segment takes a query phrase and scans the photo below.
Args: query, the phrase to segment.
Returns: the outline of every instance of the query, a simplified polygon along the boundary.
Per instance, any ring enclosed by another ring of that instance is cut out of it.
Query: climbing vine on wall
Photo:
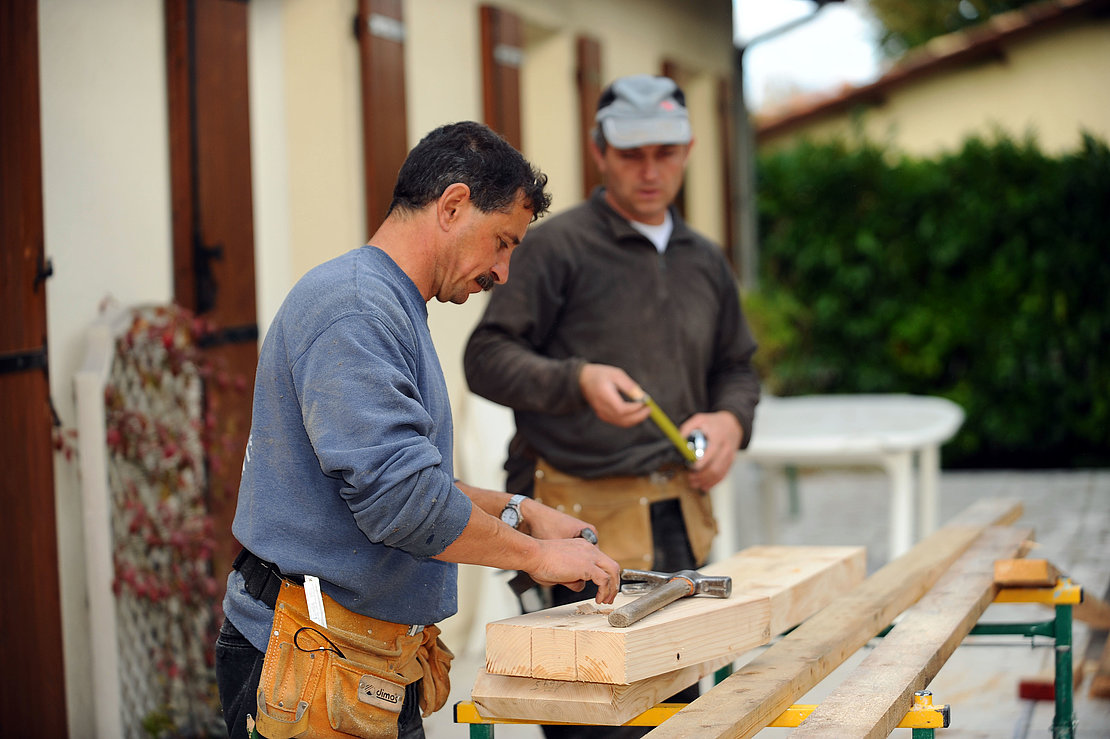
[[[144,732],[155,737],[219,736],[223,731],[215,688],[213,648],[220,617],[219,583],[211,570],[216,540],[207,502],[206,450],[212,446],[215,423],[205,414],[205,385],[222,376],[206,363],[196,341],[207,331],[202,321],[176,305],[135,309],[129,327],[117,340],[113,365],[105,395],[109,460],[109,482],[113,498],[114,584],[120,627],[120,648],[125,714],[140,717]]]

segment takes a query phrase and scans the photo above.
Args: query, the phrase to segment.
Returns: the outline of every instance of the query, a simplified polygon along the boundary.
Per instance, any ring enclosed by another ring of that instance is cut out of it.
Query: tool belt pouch
[[[679,498],[681,510],[684,518],[686,531],[695,563],[700,567],[707,562],[713,540],[718,532],[718,527],[713,513],[711,495],[706,491],[696,489],[687,484],[682,484],[683,490]]]
[[[366,739],[395,739],[407,685],[423,677],[423,667],[417,655],[428,639],[437,645],[439,629],[434,626],[426,627],[424,633],[408,636],[407,627],[352,613],[324,594],[327,630],[309,618],[304,588],[284,580],[275,606],[275,614],[257,695],[256,730],[268,739],[329,739],[354,736]]]
[[[667,475],[606,477],[594,480],[576,477],[557,470],[540,458],[536,463],[534,494],[536,500],[590,523],[597,529],[600,548],[624,568],[653,569],[654,548],[649,505],[659,500],[679,499],[692,552],[699,565],[707,560],[712,541],[717,531],[709,495],[689,486],[685,471],[677,470]]]

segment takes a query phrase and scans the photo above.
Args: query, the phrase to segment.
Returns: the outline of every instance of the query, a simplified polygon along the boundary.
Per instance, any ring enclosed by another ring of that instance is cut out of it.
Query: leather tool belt
[[[686,470],[681,468],[667,469],[644,476],[613,476],[594,480],[576,477],[557,470],[544,460],[537,459],[533,494],[536,500],[588,522],[596,527],[603,551],[617,561],[622,568],[653,569],[653,540],[650,516],[650,503],[678,498],[694,559],[699,565],[707,560],[712,542],[717,530],[709,494],[690,486]]]
[[[420,707],[426,717],[443,706],[450,692],[449,669],[453,655],[438,637],[440,630],[434,624],[419,629],[358,614],[340,605],[324,593],[322,597],[328,628],[311,621],[304,588],[288,577],[279,576],[276,588],[269,585],[272,578],[247,575],[260,565],[277,573],[277,568],[247,552],[236,559],[236,568],[243,572],[252,596],[267,602],[252,591],[269,596],[273,590],[274,620],[259,682],[255,729],[268,739],[336,739],[354,736],[366,739],[395,739],[407,685],[421,679]]]

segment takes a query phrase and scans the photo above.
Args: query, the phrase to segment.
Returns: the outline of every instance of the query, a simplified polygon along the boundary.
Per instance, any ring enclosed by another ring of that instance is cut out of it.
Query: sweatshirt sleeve
[[[528,236],[513,256],[509,280],[492,291],[484,314],[468,341],[464,355],[464,369],[467,382],[473,392],[492,401],[516,410],[560,414],[575,412],[587,407],[577,380],[586,359],[577,357],[555,358],[543,354],[564,305],[564,283],[571,271],[568,259],[547,249],[542,232]]]
[[[299,396],[305,427],[324,474],[342,481],[340,490],[358,525],[370,541],[401,549],[417,557],[431,557],[443,551],[465,529],[471,510],[470,500],[455,487],[435,441],[435,435],[452,431],[437,424],[427,405],[438,400],[421,397],[417,373],[422,370],[413,352],[398,331],[375,316],[357,315],[343,318],[325,329],[293,365],[294,382]]]

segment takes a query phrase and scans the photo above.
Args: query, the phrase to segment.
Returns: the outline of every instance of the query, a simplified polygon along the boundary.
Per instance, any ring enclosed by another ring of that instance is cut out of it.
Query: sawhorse
[[[1055,712],[1052,727],[1053,739],[1072,739],[1075,734],[1076,724],[1074,712],[1072,635],[1073,629],[1073,606],[1083,601],[1083,588],[1072,583],[1069,578],[1059,577],[1054,587],[1007,587],[1001,589],[995,599],[994,603],[1038,603],[1055,607],[1054,619],[1042,621],[998,624],[978,624],[971,629],[970,635],[1018,635],[1033,638],[1041,636],[1053,639],[1055,652],[1054,689]]]

